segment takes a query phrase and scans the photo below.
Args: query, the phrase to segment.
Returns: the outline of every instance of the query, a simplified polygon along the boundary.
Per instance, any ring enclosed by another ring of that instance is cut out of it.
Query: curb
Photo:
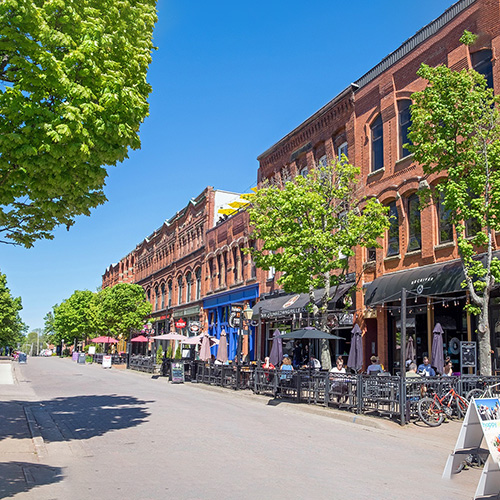
[[[39,430],[38,426],[31,410],[28,406],[23,406],[24,411],[32,439],[35,448],[35,452],[39,459],[45,458],[47,455],[47,450],[42,436]]]

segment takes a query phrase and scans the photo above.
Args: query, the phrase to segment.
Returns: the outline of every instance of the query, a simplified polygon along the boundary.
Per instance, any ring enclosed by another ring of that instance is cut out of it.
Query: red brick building
[[[403,147],[411,120],[409,109],[412,92],[424,89],[425,83],[415,75],[422,62],[431,65],[445,64],[454,69],[473,68],[482,73],[496,90],[500,89],[500,66],[497,61],[500,49],[500,2],[496,0],[460,0],[434,21],[422,29],[368,72],[259,157],[259,184],[265,179],[278,185],[338,155],[339,151],[347,150],[350,161],[361,168],[360,194],[374,197],[389,207],[394,222],[381,244],[383,248],[357,252],[353,267],[362,277],[363,289],[356,293],[356,315],[365,328],[364,343],[365,360],[377,353],[390,370],[399,368],[398,336],[401,326],[399,304],[401,287],[408,288],[413,306],[408,312],[407,328],[415,343],[418,361],[430,352],[432,331],[435,323],[440,321],[445,331],[444,342],[456,368],[459,369],[459,341],[475,339],[473,320],[464,313],[465,293],[460,287],[461,277],[456,244],[456,238],[439,203],[419,211],[416,193],[420,187],[444,180],[433,177],[425,179],[421,169]],[[500,335],[499,308],[495,303],[492,307],[492,339],[497,361],[500,353]],[[479,36],[477,42],[469,47],[462,45],[459,40],[465,28]],[[438,278],[447,275],[448,281]]]

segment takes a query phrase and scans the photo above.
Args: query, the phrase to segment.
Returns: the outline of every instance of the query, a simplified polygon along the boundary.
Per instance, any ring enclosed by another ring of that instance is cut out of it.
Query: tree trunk
[[[484,376],[492,376],[491,355],[491,343],[490,336],[489,313],[488,315],[489,307],[489,295],[485,293],[481,306],[481,312],[478,317],[478,326],[477,330],[478,344],[479,373]]]

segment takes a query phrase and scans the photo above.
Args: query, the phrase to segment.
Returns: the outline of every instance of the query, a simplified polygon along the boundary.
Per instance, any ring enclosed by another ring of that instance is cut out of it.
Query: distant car
[[[51,349],[42,349],[44,350],[40,351],[40,356],[43,356],[48,357],[52,356],[53,352]]]

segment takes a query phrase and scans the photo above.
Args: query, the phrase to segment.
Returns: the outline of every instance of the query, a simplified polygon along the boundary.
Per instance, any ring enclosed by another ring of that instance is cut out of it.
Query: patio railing
[[[126,362],[126,354],[113,354],[112,356],[111,354],[112,364],[125,364]],[[94,364],[95,363],[102,364],[102,359],[105,354],[93,354],[92,356]]]

